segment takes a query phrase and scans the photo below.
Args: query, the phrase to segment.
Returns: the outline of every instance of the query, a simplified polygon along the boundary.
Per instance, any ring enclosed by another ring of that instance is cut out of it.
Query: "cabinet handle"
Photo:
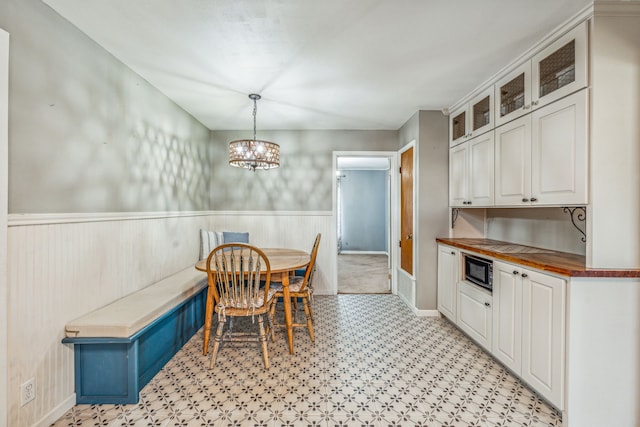
[[[534,197],[533,197],[529,200],[532,202],[536,202],[538,199]]]
[[[529,276],[525,273],[524,272],[521,276],[524,278],[528,277]]]
[[[514,275],[518,275],[520,273],[518,271],[514,270],[513,273]]]
[[[523,197],[522,202],[529,202],[529,199],[528,198],[524,198]]]
[[[486,307],[490,307],[491,306],[489,302],[485,302],[484,304]]]

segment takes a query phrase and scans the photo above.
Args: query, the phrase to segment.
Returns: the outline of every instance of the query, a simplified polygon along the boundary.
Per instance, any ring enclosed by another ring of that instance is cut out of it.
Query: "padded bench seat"
[[[81,404],[113,404],[138,403],[139,392],[164,365],[203,325],[207,290],[207,276],[192,266],[158,282],[75,319],[66,325],[64,343],[74,344],[76,403]]]

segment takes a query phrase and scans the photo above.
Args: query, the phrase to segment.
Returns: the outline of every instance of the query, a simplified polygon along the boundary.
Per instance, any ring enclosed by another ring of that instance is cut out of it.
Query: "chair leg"
[[[272,342],[275,342],[275,335],[274,331],[275,327],[275,318],[276,306],[278,298],[274,298],[269,312],[270,324],[270,331]]]
[[[307,297],[303,297],[303,301],[304,309],[307,320],[307,325],[310,338],[312,342],[315,342],[315,340],[313,328],[313,323],[310,310],[310,305]]]
[[[258,320],[260,335],[260,340],[262,348],[264,364],[265,364],[265,369],[269,369],[268,351],[267,344],[267,339],[264,324],[263,315],[259,315]]]
[[[211,370],[214,366],[219,348],[221,343],[222,337],[223,328],[226,321],[223,317],[219,321],[218,326],[214,340],[212,352],[211,356],[210,367]]]

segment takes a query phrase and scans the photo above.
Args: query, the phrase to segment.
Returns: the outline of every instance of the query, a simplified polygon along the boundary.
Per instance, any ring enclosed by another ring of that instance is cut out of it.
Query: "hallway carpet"
[[[351,294],[367,294],[390,293],[390,283],[388,277],[389,272],[388,263],[388,256],[384,254],[338,254],[338,293]]]
[[[76,405],[57,421],[54,426],[378,426],[562,426],[560,414],[546,403],[444,318],[418,317],[395,295],[318,295],[313,298],[316,342],[312,344],[305,329],[295,329],[295,355],[289,355],[284,332],[279,330],[275,344],[269,340],[270,370],[264,371],[259,349],[255,346],[239,348],[223,347],[214,370],[208,370],[208,358],[202,355],[202,331],[195,335],[164,367],[140,393],[140,403],[130,405]]]

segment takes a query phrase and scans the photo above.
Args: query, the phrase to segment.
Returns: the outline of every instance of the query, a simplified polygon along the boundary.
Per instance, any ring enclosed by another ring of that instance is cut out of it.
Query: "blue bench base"
[[[129,338],[64,338],[61,342],[74,344],[75,386],[77,404],[133,404],[139,402],[139,392],[190,338],[203,326],[204,322],[207,287],[203,290],[174,308]]]

